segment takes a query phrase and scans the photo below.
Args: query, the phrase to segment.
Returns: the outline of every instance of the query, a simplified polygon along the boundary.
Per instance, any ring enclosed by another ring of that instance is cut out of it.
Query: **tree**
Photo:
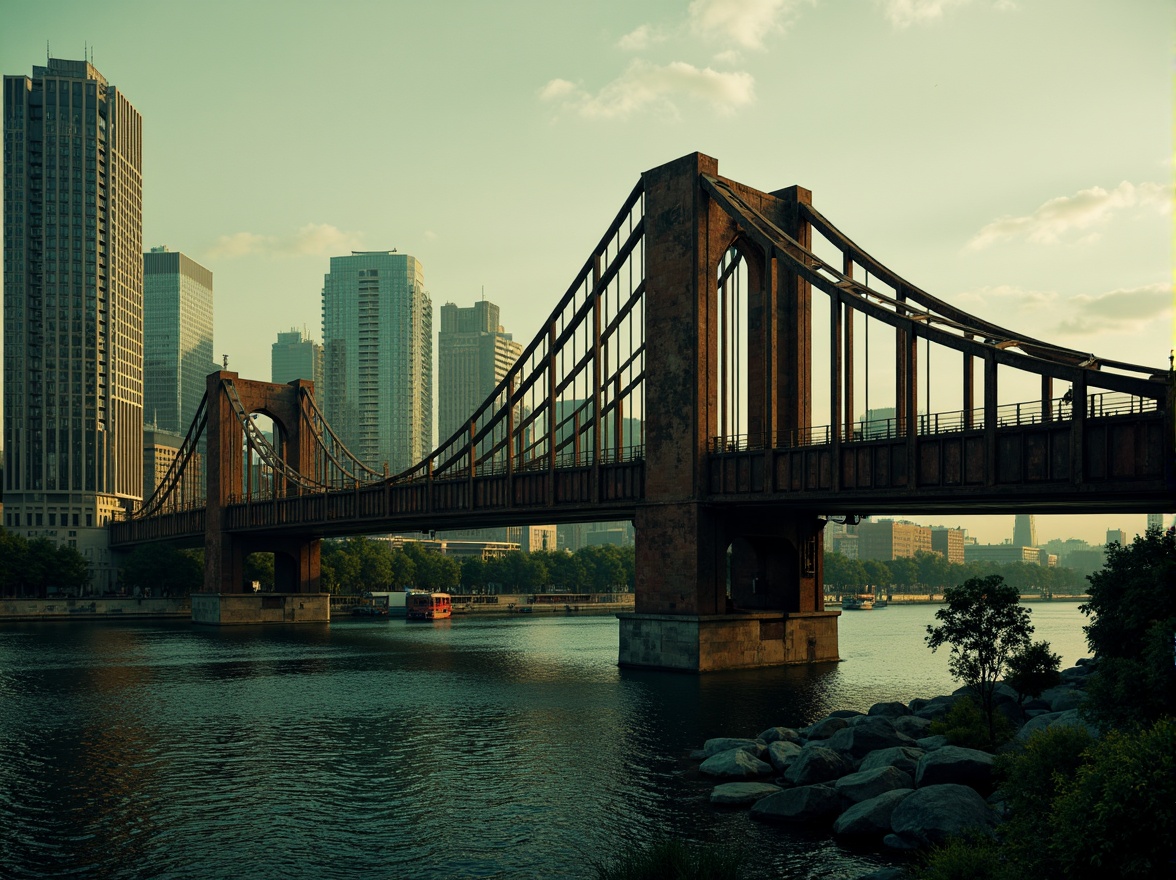
[[[274,587],[274,553],[258,552],[247,555],[243,564],[243,579],[245,586],[255,581],[259,583],[261,590],[272,591]]]
[[[126,556],[120,574],[120,585],[145,592],[150,590],[153,595],[187,595],[203,587],[203,565],[191,551],[183,551],[170,544],[147,544],[138,546]]]
[[[945,644],[950,645],[949,671],[977,695],[991,738],[995,739],[993,691],[1011,656],[1028,645],[1033,628],[1029,618],[1029,610],[1020,606],[1018,591],[997,575],[981,578],[973,578],[956,587],[949,587],[945,592],[945,606],[935,613],[940,625],[927,627],[926,642],[933,652]]]
[[[1079,608],[1092,619],[1085,629],[1088,643],[1097,660],[1097,671],[1089,684],[1090,710],[1099,722],[1113,727],[1131,727],[1176,714],[1176,670],[1173,663],[1173,643],[1176,636],[1176,535],[1153,529],[1126,547],[1115,543],[1108,546],[1104,568],[1088,577],[1090,601]]]
[[[1026,697],[1038,697],[1046,690],[1057,685],[1060,680],[1059,668],[1061,660],[1060,656],[1051,652],[1049,643],[1044,641],[1027,644],[1010,656],[1007,665],[1006,683],[1017,691],[1022,705]]]

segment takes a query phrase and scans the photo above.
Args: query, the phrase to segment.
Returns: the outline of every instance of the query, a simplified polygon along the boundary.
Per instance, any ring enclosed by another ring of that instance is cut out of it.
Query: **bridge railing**
[[[832,444],[833,428],[829,424],[786,432],[729,435],[711,438],[710,453],[737,452],[770,448],[791,448]],[[1022,427],[1051,422],[1070,422],[1074,415],[1071,401],[1064,396],[1049,401],[1047,418],[1041,400],[1016,402],[999,406],[996,410],[996,427]],[[985,412],[983,408],[927,414],[923,412],[916,417],[916,435],[925,436],[983,430],[985,426]],[[1124,393],[1109,392],[1087,395],[1087,417],[1092,419],[1141,414],[1158,411],[1158,400]],[[849,426],[842,426],[840,441],[844,443],[899,439],[906,436],[905,426],[902,419],[891,417],[883,419],[860,420]]]

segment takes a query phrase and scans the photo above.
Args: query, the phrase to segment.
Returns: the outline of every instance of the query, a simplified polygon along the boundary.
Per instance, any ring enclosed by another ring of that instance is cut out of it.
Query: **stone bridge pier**
[[[707,454],[712,438],[717,437],[720,357],[718,267],[729,248],[738,247],[748,264],[748,405],[748,434],[781,436],[811,427],[811,291],[808,283],[764,253],[702,189],[699,175],[718,177],[716,160],[696,153],[645,173],[646,325],[659,329],[646,338],[645,499],[636,510],[636,601],[634,613],[620,615],[620,665],[699,671],[838,660],[837,619],[840,613],[823,610],[822,521],[815,512],[717,502],[707,498]],[[726,180],[744,198],[803,246],[812,235],[796,209],[812,195],[798,186],[767,195]]]

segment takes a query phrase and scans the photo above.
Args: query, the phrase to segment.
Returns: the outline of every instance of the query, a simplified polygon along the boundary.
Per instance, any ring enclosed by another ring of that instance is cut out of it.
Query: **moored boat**
[[[411,620],[434,620],[451,618],[452,612],[452,602],[450,594],[446,593],[417,592],[408,594],[406,601],[406,619]]]

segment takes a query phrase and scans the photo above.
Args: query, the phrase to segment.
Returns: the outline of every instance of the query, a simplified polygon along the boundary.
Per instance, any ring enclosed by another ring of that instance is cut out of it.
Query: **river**
[[[688,753],[713,735],[752,736],[772,725],[802,726],[833,710],[952,691],[944,649],[933,655],[922,641],[937,606],[915,605],[842,614],[840,664],[696,675],[617,669],[618,622],[611,616],[462,617],[433,624],[342,620],[328,626],[208,629],[177,622],[8,624],[0,628],[0,863],[2,877],[187,878],[437,878],[592,877],[590,864],[624,844],[668,835],[741,844],[748,849],[757,877],[850,878],[892,861],[884,854],[847,850],[829,839],[752,822],[745,811],[716,810],[706,801],[713,782],[700,777]],[[1074,602],[1041,602],[1034,609],[1035,639],[1048,639],[1066,667],[1085,654],[1084,618]]]

